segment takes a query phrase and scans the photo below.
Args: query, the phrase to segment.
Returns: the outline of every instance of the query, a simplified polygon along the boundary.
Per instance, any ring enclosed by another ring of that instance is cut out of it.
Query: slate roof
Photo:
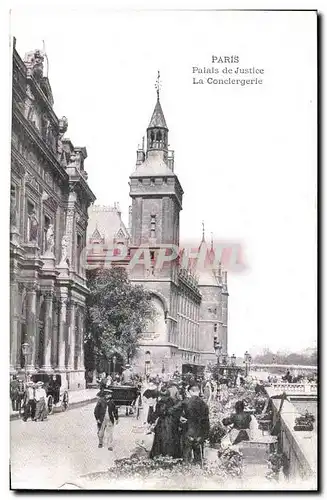
[[[174,172],[172,171],[164,161],[162,156],[162,152],[154,150],[155,151],[149,151],[147,157],[143,163],[137,167],[135,171],[132,173],[131,177],[150,176],[148,177],[155,176],[175,176]]]
[[[120,210],[115,206],[106,206],[94,205],[89,208],[89,218],[87,232],[87,242],[89,243],[91,238],[97,239],[104,238],[104,244],[112,244],[115,237],[119,237],[124,236],[129,239],[129,233],[124,223],[121,218]]]
[[[164,128],[168,130],[164,115],[162,109],[159,99],[158,99],[155,106],[148,128]]]

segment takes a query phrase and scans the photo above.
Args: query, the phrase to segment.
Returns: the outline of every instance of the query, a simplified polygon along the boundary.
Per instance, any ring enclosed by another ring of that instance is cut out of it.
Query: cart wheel
[[[47,404],[48,410],[48,414],[51,414],[53,411],[53,398],[50,394],[50,396],[48,396]]]
[[[68,393],[66,390],[63,395],[62,403],[62,407],[63,411],[66,411],[68,409],[69,403],[69,398]]]

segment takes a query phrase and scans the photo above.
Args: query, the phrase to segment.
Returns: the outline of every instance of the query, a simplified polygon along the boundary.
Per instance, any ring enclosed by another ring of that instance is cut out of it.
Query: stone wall
[[[287,400],[284,402],[281,414],[281,424],[280,443],[283,451],[289,463],[289,470],[290,478],[294,479],[298,478],[305,479],[315,477],[317,473],[317,435],[315,431],[294,431],[295,420],[299,413],[291,402]],[[275,424],[280,404],[280,399],[272,399],[273,413],[273,421]],[[267,393],[270,395],[276,394],[274,390],[267,388]]]

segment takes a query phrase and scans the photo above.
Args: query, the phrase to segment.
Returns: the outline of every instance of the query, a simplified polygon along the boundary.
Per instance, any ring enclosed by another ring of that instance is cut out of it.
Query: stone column
[[[26,306],[27,312],[27,341],[29,344],[29,353],[27,356],[27,365],[26,369],[30,372],[35,371],[35,367],[36,347],[35,338],[37,325],[36,320],[36,292],[38,287],[36,283],[32,283],[27,285],[27,302]]]
[[[54,369],[58,366],[58,340],[59,318],[59,304],[56,298],[57,297],[54,297],[53,306],[53,315],[52,325],[51,348],[51,364]]]
[[[70,303],[70,315],[69,336],[69,347],[68,368],[70,370],[74,370],[75,366],[75,320],[76,304],[73,300]]]
[[[45,307],[44,329],[43,350],[43,360],[42,371],[48,371],[52,370],[51,362],[52,328],[53,299],[53,291],[48,291],[44,293]]]
[[[65,365],[66,345],[66,337],[65,332],[66,334],[67,316],[67,306],[68,300],[67,296],[61,296],[60,299],[59,323],[58,346],[58,368],[60,371],[64,371],[66,367]]]
[[[19,317],[19,319],[17,327],[17,350],[15,362],[15,365],[19,371],[21,369],[21,365],[22,345],[22,323],[21,319],[23,304],[25,289],[25,284],[23,283],[18,283],[19,297],[19,299],[17,307],[17,313]],[[26,322],[26,318],[25,316],[25,320]]]
[[[16,280],[16,276],[12,276],[12,279],[10,285],[10,373],[14,373],[16,371],[18,354],[18,349],[20,346],[18,343],[19,316],[18,313],[19,309],[19,305],[18,284]]]
[[[78,316],[78,340],[77,338],[78,346],[78,352],[77,369],[83,371],[84,371],[84,313],[82,308],[80,308]]]

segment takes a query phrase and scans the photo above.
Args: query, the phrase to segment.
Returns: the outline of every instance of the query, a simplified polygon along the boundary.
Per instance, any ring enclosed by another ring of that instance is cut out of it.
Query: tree
[[[126,270],[120,266],[108,269],[94,270],[88,273],[88,286],[90,291],[87,301],[87,312],[85,346],[86,359],[85,364],[94,368],[94,357],[108,361],[113,354],[118,354],[125,360],[129,361],[135,356],[142,333],[146,328],[147,322],[154,319],[155,312],[151,299],[151,293],[139,285],[133,285],[129,280]]]

